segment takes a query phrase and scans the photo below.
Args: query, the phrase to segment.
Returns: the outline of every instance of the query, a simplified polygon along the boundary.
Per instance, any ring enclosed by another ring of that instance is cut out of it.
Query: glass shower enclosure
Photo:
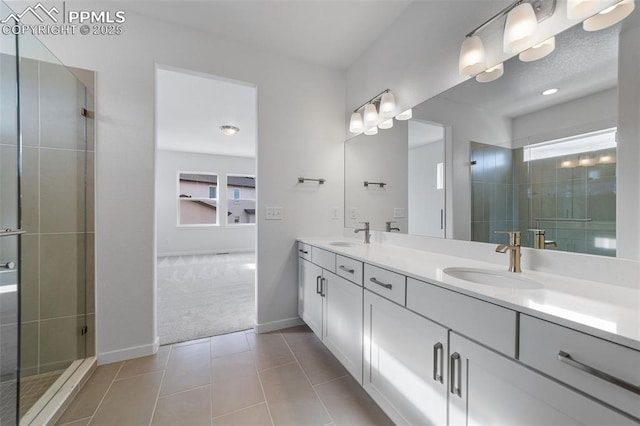
[[[92,73],[65,68],[33,35],[1,34],[0,40],[0,425],[36,424],[47,403],[73,374],[84,358],[94,355],[93,338],[94,307],[93,300],[93,171],[94,157],[93,120],[89,118],[93,108]],[[8,16],[11,11],[3,2],[0,6],[0,17]]]

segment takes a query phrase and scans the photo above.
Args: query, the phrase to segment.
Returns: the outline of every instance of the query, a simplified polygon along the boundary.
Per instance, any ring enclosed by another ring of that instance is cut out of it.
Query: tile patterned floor
[[[63,415],[57,424],[68,426],[107,425],[127,426],[132,425],[233,426],[269,425],[389,425],[393,424],[306,325],[271,333],[257,335],[251,331],[223,335],[161,347],[156,355],[123,362],[100,366]]]
[[[31,376],[20,379],[20,415],[23,416],[40,398],[62,374],[65,371],[61,371],[35,376]]]

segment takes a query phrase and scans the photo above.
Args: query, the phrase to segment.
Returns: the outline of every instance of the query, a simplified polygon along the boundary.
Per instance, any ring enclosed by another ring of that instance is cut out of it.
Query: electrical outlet
[[[266,220],[283,220],[283,208],[281,207],[266,207]]]
[[[357,209],[355,208],[351,208],[350,211],[350,219],[357,219]]]
[[[339,209],[340,208],[334,207],[331,210],[331,219],[333,220],[337,220],[340,218]]]
[[[406,214],[406,213],[404,208],[394,208],[393,213],[393,218],[405,218]]]

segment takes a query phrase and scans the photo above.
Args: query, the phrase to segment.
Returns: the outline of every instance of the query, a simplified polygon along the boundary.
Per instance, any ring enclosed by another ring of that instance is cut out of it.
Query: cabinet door
[[[536,426],[543,425],[626,425],[637,424],[630,419],[609,408],[533,371],[512,359],[508,358],[472,342],[452,332],[450,336],[450,367],[449,424],[453,426],[462,425],[511,424]]]
[[[446,425],[447,396],[446,377],[447,330],[440,326],[408,310],[365,289],[364,300],[364,388],[396,424]]]
[[[320,290],[322,274],[322,269],[306,260],[299,258],[299,315],[318,337],[322,337],[323,309],[323,300]]]
[[[362,384],[362,312],[363,288],[337,275],[323,270],[325,282],[324,315],[323,339],[324,343],[349,372]]]

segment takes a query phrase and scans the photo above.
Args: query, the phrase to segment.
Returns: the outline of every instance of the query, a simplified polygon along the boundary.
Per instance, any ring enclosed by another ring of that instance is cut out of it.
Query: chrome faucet
[[[400,228],[396,227],[392,227],[391,225],[397,222],[392,221],[389,221],[387,222],[386,223],[386,232],[389,232],[396,231],[400,232]]]
[[[509,267],[508,271],[517,273],[522,272],[521,267],[521,233],[518,231],[495,231],[496,234],[509,234],[509,245],[498,245],[495,250],[496,252],[503,253],[510,252],[509,263]]]
[[[370,241],[370,223],[368,222],[359,222],[364,224],[364,228],[360,229],[355,229],[353,233],[357,233],[361,231],[364,231],[364,243],[369,245]]]
[[[541,229],[528,229],[534,233],[534,242],[533,247],[536,249],[544,249],[547,247],[557,247],[557,243],[554,241],[545,239],[545,230]]]

